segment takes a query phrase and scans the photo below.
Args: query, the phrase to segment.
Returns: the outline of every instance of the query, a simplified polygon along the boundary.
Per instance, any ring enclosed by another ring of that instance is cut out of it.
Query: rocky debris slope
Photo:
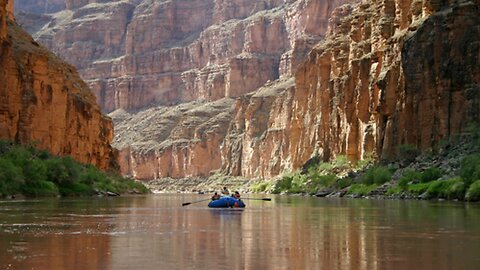
[[[0,138],[11,140],[21,143],[35,143],[37,147],[47,150],[56,155],[68,155],[83,163],[93,164],[105,170],[115,164],[114,152],[110,145],[113,135],[113,127],[110,119],[102,115],[94,97],[86,84],[82,81],[73,67],[67,64],[42,47],[17,25],[13,19],[13,1],[1,0],[0,5],[0,65],[1,69],[0,74]]]
[[[119,108],[129,110],[143,108],[152,104],[168,105],[199,100],[212,101],[226,97],[238,97],[282,76],[289,76],[311,48],[326,33],[329,15],[335,7],[353,0],[264,0],[177,0],[173,1],[133,0],[101,1],[97,0],[65,1],[64,10],[52,0],[42,0],[38,1],[18,0],[17,8],[19,20],[23,26],[30,30],[37,40],[77,67],[82,77],[94,91],[103,110],[109,112]],[[36,13],[35,6],[47,6],[52,8],[41,9]],[[42,10],[53,12],[46,15]]]
[[[232,118],[233,104],[234,100],[226,98],[209,103],[200,101],[182,104],[174,107],[156,107],[134,114],[130,114],[123,110],[118,110],[110,114],[116,126],[116,135],[112,145],[120,150],[119,161],[122,173],[131,175],[137,179],[152,179],[168,177],[177,178],[197,176],[204,177],[209,176],[211,171],[218,170],[222,164],[220,146],[227,132],[228,124]]]

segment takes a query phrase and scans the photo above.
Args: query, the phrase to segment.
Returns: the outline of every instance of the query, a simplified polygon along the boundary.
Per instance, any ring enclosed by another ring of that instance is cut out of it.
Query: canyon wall
[[[37,147],[47,150],[56,155],[68,155],[81,162],[92,164],[104,169],[109,168],[116,163],[113,149],[109,146],[113,136],[113,128],[111,120],[101,114],[100,109],[93,95],[86,84],[81,80],[74,67],[67,64],[42,47],[17,25],[13,19],[13,0],[0,0],[0,44],[1,48],[0,57],[0,64],[2,68],[0,72],[0,138],[11,140],[21,143],[35,143]]]
[[[345,154],[351,160],[358,160],[371,153],[381,159],[395,158],[398,145],[409,144],[425,151],[432,150],[439,142],[459,133],[467,131],[470,123],[480,123],[480,10],[478,1],[437,1],[371,0],[337,9],[330,21],[330,29],[326,39],[311,51],[306,62],[301,65],[295,75],[295,86],[275,97],[245,98],[237,103],[236,116],[230,127],[223,149],[224,156],[223,171],[228,174],[255,177],[270,177],[285,169],[298,168],[315,155],[327,161],[340,154]]]
[[[77,67],[82,77],[95,93],[102,108],[106,113],[118,109],[135,110],[154,105],[168,105],[197,100],[212,101],[226,97],[238,97],[282,76],[289,76],[311,48],[326,32],[329,15],[335,7],[352,0],[323,0],[319,1],[301,0],[183,0],[169,1],[135,0],[102,1],[98,0],[66,1],[64,9],[48,14],[32,14],[36,5],[54,6],[53,0],[42,0],[38,1],[18,0],[17,9],[19,23],[31,32],[35,39]]]
[[[32,32],[36,39],[75,65],[79,70],[81,75],[92,88],[104,110],[109,112],[115,122],[116,136],[112,145],[120,150],[119,161],[123,173],[142,179],[169,177],[206,176],[222,167],[221,145],[226,135],[234,108],[234,98],[239,97],[279,78],[289,78],[304,59],[308,52],[327,32],[329,15],[337,6],[350,1],[346,0],[296,1],[271,0],[267,1],[247,0],[144,1],[91,1],[66,1],[65,9],[49,14],[42,12],[35,14],[22,12],[18,14],[20,23]],[[30,1],[19,0],[18,10],[32,10]],[[132,113],[133,109],[149,107],[138,113]],[[163,107],[175,103],[181,103],[176,107]]]
[[[37,29],[35,36],[80,68],[82,75],[93,88],[105,111],[124,108],[111,113],[117,130],[114,145],[119,149],[122,171],[139,179],[170,177],[206,176],[218,170],[230,175],[240,175],[248,177],[272,177],[286,170],[297,169],[314,156],[329,160],[344,154],[351,160],[357,160],[371,154],[380,159],[394,159],[399,145],[409,144],[428,152],[441,141],[466,131],[469,124],[480,122],[480,88],[479,83],[480,31],[479,0],[367,0],[334,8],[351,1],[186,1],[93,1],[74,1],[63,11],[48,15],[44,26],[28,26]],[[160,105],[134,113],[132,109],[153,105]],[[186,102],[176,106],[163,105]]]

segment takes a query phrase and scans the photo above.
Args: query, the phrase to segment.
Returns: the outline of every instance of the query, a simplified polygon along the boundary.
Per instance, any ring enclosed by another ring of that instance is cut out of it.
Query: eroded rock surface
[[[373,0],[363,1],[357,5],[344,6],[336,10],[331,20],[330,30],[325,40],[311,51],[307,61],[301,65],[295,75],[295,87],[275,99],[270,109],[252,110],[262,103],[255,99],[244,102],[237,109],[232,131],[244,137],[226,145],[228,149],[223,168],[227,174],[269,177],[285,169],[297,169],[314,155],[329,160],[340,154],[345,154],[352,160],[360,159],[370,152],[382,159],[394,158],[399,145],[410,144],[426,151],[431,150],[436,144],[468,129],[468,124],[480,122],[480,13],[478,1],[415,1]],[[264,119],[266,114],[269,120],[257,121],[261,126],[238,124],[249,119]],[[265,145],[275,150],[274,156],[264,149]]]
[[[93,164],[105,170],[115,164],[114,152],[110,145],[113,135],[113,127],[110,119],[102,115],[93,94],[85,83],[81,80],[74,67],[66,63],[42,47],[36,42],[13,21],[13,1],[1,0],[0,5],[0,106],[0,138],[11,140],[21,143],[35,143],[37,147],[47,150],[56,155],[68,155],[83,163]]]
[[[82,77],[94,91],[103,110],[109,112],[119,108],[128,110],[144,108],[153,104],[168,105],[199,100],[212,101],[226,97],[238,97],[282,76],[289,76],[311,48],[326,32],[330,14],[334,8],[352,0],[321,0],[317,1],[299,0],[270,0],[266,1],[250,0],[178,0],[174,1],[134,0],[102,1],[98,0],[65,1],[65,8],[57,12],[58,4],[51,14],[39,13],[33,14],[35,6],[53,6],[53,0],[41,0],[33,2],[28,0],[18,0],[17,8],[20,23],[30,30],[37,40],[77,67]]]
[[[122,173],[131,175],[138,179],[153,179],[167,177],[177,178],[198,176],[205,177],[209,176],[211,171],[218,170],[222,165],[220,146],[227,132],[233,109],[233,99],[225,98],[211,103],[201,102],[186,103],[173,107],[155,107],[135,114],[131,114],[123,110],[118,110],[110,114],[116,126],[116,134],[113,146],[120,149],[119,161],[122,169]]]
[[[345,1],[187,1],[160,1],[139,1],[82,4],[82,0],[69,9],[50,15],[54,24],[38,31],[39,39],[79,66],[84,77],[95,90],[105,110],[138,108],[151,103],[164,104],[192,101],[186,104],[170,107],[155,107],[135,113],[117,111],[111,114],[120,128],[114,143],[121,151],[122,170],[141,179],[169,177],[205,176],[218,169],[227,174],[253,178],[274,176],[286,170],[297,169],[315,155],[327,161],[342,153],[353,161],[371,153],[381,160],[394,157],[400,144],[411,144],[427,152],[441,141],[467,130],[468,125],[480,121],[480,77],[479,73],[480,41],[480,4],[478,0],[441,1],[427,0],[366,0],[336,9],[327,24],[327,18],[335,6]]]

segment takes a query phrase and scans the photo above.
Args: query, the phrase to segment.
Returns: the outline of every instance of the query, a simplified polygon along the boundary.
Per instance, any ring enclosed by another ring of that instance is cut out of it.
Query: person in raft
[[[232,197],[238,200],[240,200],[240,195],[238,191],[235,191],[232,195]]]
[[[229,196],[230,194],[230,193],[226,186],[224,186],[221,193],[226,196]]]
[[[220,199],[220,196],[216,191],[213,196],[211,198],[212,201]]]

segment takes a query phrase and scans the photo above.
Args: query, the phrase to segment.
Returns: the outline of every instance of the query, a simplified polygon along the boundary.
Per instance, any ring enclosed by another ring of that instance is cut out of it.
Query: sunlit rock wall
[[[352,160],[360,159],[370,152],[379,158],[389,159],[395,157],[398,145],[411,144],[423,150],[430,150],[442,140],[467,130],[469,123],[480,123],[480,45],[480,13],[478,1],[405,1],[383,0],[379,1],[362,1],[359,5],[344,6],[336,10],[330,21],[330,29],[326,39],[311,51],[307,61],[301,65],[295,75],[295,86],[273,98],[247,98],[237,103],[236,115],[223,149],[225,160],[223,168],[226,173],[237,175],[269,177],[285,169],[297,169],[314,155],[327,160],[344,153]]]

